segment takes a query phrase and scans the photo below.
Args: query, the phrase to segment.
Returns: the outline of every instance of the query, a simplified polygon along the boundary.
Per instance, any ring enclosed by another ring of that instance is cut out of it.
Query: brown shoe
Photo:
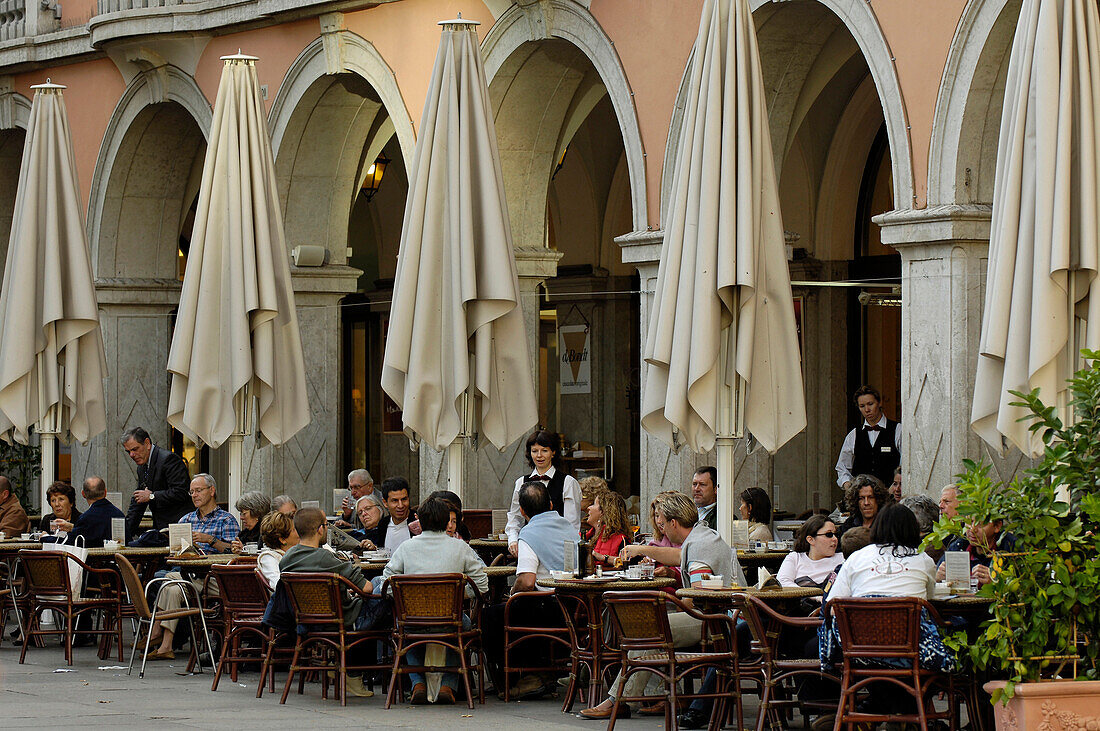
[[[665,701],[657,701],[652,703],[641,706],[637,712],[639,716],[664,716],[666,704]]]
[[[455,705],[455,700],[454,691],[448,686],[440,686],[435,702],[437,705]]]
[[[601,709],[597,707],[593,707],[579,711],[578,717],[589,720],[605,720],[611,717],[614,706],[613,704],[606,709]],[[621,719],[630,718],[631,714],[630,706],[625,703],[621,703],[619,709],[616,719]]]
[[[162,652],[160,651],[153,651],[148,653],[145,657],[146,661],[171,660],[175,660],[175,656],[173,650],[169,649]]]
[[[427,693],[425,683],[416,683],[412,689],[409,702],[413,705],[422,705],[427,703]]]

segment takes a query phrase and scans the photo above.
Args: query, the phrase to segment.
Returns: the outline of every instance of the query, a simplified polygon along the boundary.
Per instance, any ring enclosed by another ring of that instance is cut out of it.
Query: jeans
[[[406,652],[406,663],[411,666],[423,665],[426,645],[419,645]],[[447,672],[442,675],[442,686],[448,687],[453,691],[457,690],[460,676],[456,673]],[[458,655],[454,650],[447,648],[445,652],[445,665],[452,667],[460,665]],[[409,672],[411,684],[426,683],[425,673],[420,672]],[[468,630],[472,626],[468,617],[463,616],[463,629]]]

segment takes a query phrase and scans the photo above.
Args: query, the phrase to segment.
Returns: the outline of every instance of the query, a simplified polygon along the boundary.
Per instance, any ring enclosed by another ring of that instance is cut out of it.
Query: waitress
[[[570,522],[579,535],[581,520],[581,490],[578,481],[560,469],[560,442],[557,434],[544,429],[538,429],[529,436],[526,442],[526,459],[533,471],[516,479],[510,506],[506,528],[509,552],[514,556],[518,556],[518,544],[519,532],[525,521],[519,508],[519,490],[526,481],[540,481],[546,484],[553,508]]]

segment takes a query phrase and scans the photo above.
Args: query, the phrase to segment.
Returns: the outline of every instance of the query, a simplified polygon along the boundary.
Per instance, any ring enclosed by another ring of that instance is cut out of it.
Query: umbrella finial
[[[59,91],[67,88],[66,86],[52,83],[51,78],[47,76],[46,82],[42,84],[33,85],[29,88],[39,91]]]
[[[258,57],[245,54],[239,48],[237,53],[232,55],[222,56],[221,60],[227,64],[234,63],[253,63],[258,60]]]
[[[438,25],[446,27],[451,26],[471,26],[469,27],[479,26],[481,23],[475,20],[468,20],[463,18],[460,11],[455,19],[451,20],[439,21]]]

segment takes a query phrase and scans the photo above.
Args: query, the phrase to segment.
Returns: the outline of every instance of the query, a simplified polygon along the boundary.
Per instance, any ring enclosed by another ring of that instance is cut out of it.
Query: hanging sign
[[[568,325],[559,327],[559,331],[560,393],[564,395],[577,394],[589,394],[591,390],[591,331],[587,325]]]

